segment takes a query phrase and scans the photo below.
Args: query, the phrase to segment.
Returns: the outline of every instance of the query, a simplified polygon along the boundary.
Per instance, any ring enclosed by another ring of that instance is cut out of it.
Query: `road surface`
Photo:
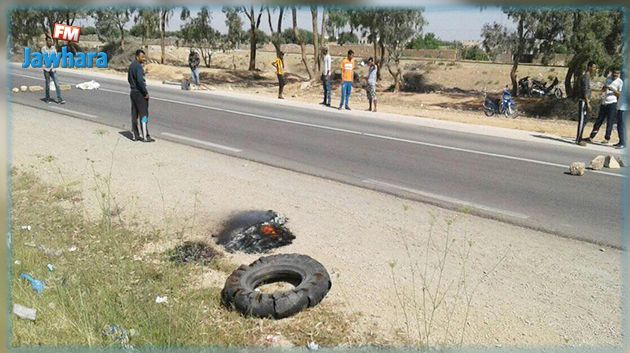
[[[627,182],[622,170],[588,171],[584,177],[574,177],[566,174],[570,162],[587,161],[601,153],[569,144],[552,144],[497,137],[376,119],[367,119],[334,110],[303,108],[221,95],[177,90],[169,87],[149,85],[150,99],[150,133],[156,140],[164,139],[267,164],[331,179],[358,186],[476,214],[564,236],[619,248],[623,246],[621,234],[621,202],[622,184]],[[47,104],[42,101],[43,93],[18,93],[9,98],[12,102],[39,108],[128,130],[130,125],[130,104],[127,81],[98,77],[101,88],[97,91],[82,91],[75,88],[62,92],[67,105]],[[11,88],[23,85],[43,85],[43,76],[39,70],[12,67],[9,74]],[[59,72],[61,83],[77,84],[92,79],[88,74]],[[620,153],[611,148],[610,153]]]

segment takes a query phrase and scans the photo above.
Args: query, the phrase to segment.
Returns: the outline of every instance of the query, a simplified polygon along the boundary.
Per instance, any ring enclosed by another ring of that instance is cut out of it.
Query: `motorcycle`
[[[563,98],[563,93],[561,89],[557,87],[559,80],[556,76],[551,84],[547,87],[547,82],[543,82],[539,80],[533,79],[532,82],[530,92],[529,90],[530,95],[536,96],[538,97],[553,96],[558,99]]]
[[[516,105],[508,88],[506,87],[503,91],[501,100],[495,100],[489,97],[484,92],[484,100],[483,107],[485,115],[489,117],[495,114],[503,114],[507,117],[515,118],[517,115]]]

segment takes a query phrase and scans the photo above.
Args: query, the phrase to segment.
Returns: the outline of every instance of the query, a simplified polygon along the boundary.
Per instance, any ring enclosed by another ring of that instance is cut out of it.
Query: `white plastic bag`
[[[81,83],[76,85],[76,89],[77,88],[84,90],[89,90],[98,89],[100,86],[101,85],[97,82],[93,80],[90,81]]]

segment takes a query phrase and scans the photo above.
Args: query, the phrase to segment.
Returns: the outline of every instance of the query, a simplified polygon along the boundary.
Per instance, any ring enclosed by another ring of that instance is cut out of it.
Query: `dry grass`
[[[325,301],[318,307],[302,312],[291,318],[280,321],[245,318],[222,307],[219,300],[220,287],[200,288],[193,285],[196,279],[210,271],[225,277],[237,266],[222,258],[207,265],[191,264],[179,265],[169,260],[169,253],[157,253],[136,257],[147,243],[174,237],[171,233],[132,227],[116,217],[112,217],[109,207],[103,207],[103,219],[90,220],[85,217],[79,191],[68,185],[46,185],[31,173],[13,171],[13,200],[12,257],[19,262],[14,264],[11,275],[12,287],[12,302],[37,309],[37,320],[33,322],[18,319],[12,315],[12,343],[13,347],[30,345],[101,347],[122,345],[104,336],[101,332],[106,325],[115,325],[138,332],[129,343],[135,347],[146,346],[174,347],[179,346],[247,346],[263,344],[267,334],[280,334],[297,346],[313,341],[326,346],[375,343],[377,338],[359,337],[352,334],[352,318],[339,315],[332,304]],[[27,273],[45,282],[46,288],[43,294],[37,295],[25,281],[19,279],[20,273]],[[34,245],[40,245],[47,249],[64,251],[59,257],[47,257]],[[156,296],[168,296],[168,304],[155,304]],[[32,231],[22,230],[21,225],[31,225]],[[47,269],[48,262],[56,266],[52,272]],[[102,189],[106,194],[107,183],[103,180]],[[75,245],[78,249],[72,252],[67,249]]]

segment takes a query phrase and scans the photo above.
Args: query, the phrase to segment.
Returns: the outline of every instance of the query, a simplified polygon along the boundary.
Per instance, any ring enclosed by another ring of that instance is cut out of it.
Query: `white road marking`
[[[75,114],[91,118],[97,118],[97,116],[90,114],[79,112],[62,108],[55,106],[47,106],[50,108],[68,113]]]
[[[408,192],[422,196],[447,202],[495,213],[506,215],[512,217],[524,219],[528,219],[530,217],[523,214],[500,209],[494,208],[479,204],[461,200],[455,198],[422,191],[415,189],[370,179],[361,180],[363,183],[387,187],[388,188],[396,189]]]
[[[220,108],[212,107],[205,105],[163,98],[151,97],[150,99],[202,108],[217,111],[252,117],[260,119],[316,128],[326,130],[376,138],[393,141],[425,146],[481,155],[536,164],[556,167],[568,170],[568,165],[561,164],[532,159],[469,149],[443,145],[389,136],[327,126],[272,117]],[[589,171],[589,172],[622,178],[626,178],[625,174],[600,171]],[[115,93],[127,95],[128,92],[100,88],[99,90]],[[26,75],[14,74],[20,76],[34,78]]]
[[[196,139],[183,136],[170,133],[163,132],[162,135],[177,139],[195,143],[211,147],[225,150],[237,153],[242,152],[242,150],[235,148],[218,144]]]

